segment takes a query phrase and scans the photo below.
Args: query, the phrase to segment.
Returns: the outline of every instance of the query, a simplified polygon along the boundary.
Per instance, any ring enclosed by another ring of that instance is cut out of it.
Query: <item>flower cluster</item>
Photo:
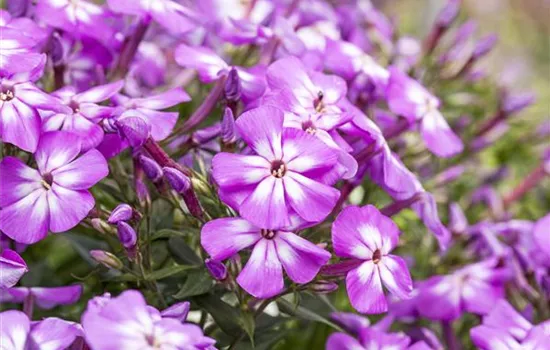
[[[528,153],[539,163],[519,184],[502,196],[500,185],[509,175],[505,167],[489,173],[479,154],[507,132],[510,118],[534,102],[534,96],[497,88],[476,65],[495,46],[496,35],[474,40],[475,22],[459,23],[460,0],[448,0],[424,41],[398,34],[397,25],[367,0],[332,2],[317,0],[218,0],[196,1],[162,0],[8,0],[6,10],[0,8],[0,302],[0,349],[167,349],[208,350],[274,346],[299,324],[291,320],[319,321],[336,330],[326,338],[326,349],[443,349],[460,349],[455,325],[460,322],[461,336],[482,349],[544,349],[550,342],[550,216],[547,201],[523,212],[522,199],[550,175],[550,151],[539,146],[549,134],[547,126],[524,139]],[[373,325],[365,315],[384,314]],[[337,306],[357,313],[334,312]]]

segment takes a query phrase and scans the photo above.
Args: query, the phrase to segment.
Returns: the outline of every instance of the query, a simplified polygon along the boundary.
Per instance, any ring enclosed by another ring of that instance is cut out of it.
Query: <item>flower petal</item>
[[[0,337],[2,340],[2,349],[10,349],[19,350],[26,349],[27,337],[30,330],[30,322],[27,316],[23,312],[15,310],[0,312]]]
[[[210,221],[204,225],[201,231],[201,245],[210,256],[215,260],[224,260],[236,254],[241,250],[254,244],[261,238],[260,229],[250,223],[244,219],[240,218],[222,218]]]
[[[321,221],[327,217],[333,209],[341,193],[336,189],[310,179],[298,173],[289,170],[283,179],[285,188],[285,193],[290,204],[295,211],[304,219],[311,222],[317,222]]]
[[[281,137],[282,137],[284,113],[277,108],[269,106],[263,106],[248,111],[242,114],[236,121],[236,125],[243,140],[259,155],[265,158],[269,161],[279,160],[283,157],[282,150]]]
[[[335,253],[341,257],[362,259],[363,260],[371,259],[374,251],[363,239],[362,235],[359,230],[359,228],[362,224],[362,213],[360,208],[356,206],[349,206],[344,208],[334,221],[332,225],[332,240]]]
[[[187,102],[191,100],[191,97],[181,88],[175,88],[168,91],[155,95],[144,98],[132,99],[130,103],[136,107],[155,110],[159,110],[171,107],[183,102]]]
[[[271,229],[277,229],[286,226],[290,224],[288,209],[286,205],[285,192],[283,181],[272,176],[269,176],[262,180],[252,193],[244,200],[239,209],[239,214],[260,228]]]
[[[0,128],[2,141],[13,144],[22,149],[29,152],[35,152],[39,141],[41,125],[40,118],[36,110],[30,107],[16,98],[9,102],[4,102],[0,111]]]
[[[271,240],[262,239],[255,245],[251,255],[246,265],[237,278],[237,281],[241,287],[256,298],[268,298],[274,296],[283,290],[284,283],[281,264],[278,258],[274,242]]]
[[[52,171],[53,181],[63,187],[74,190],[83,190],[91,187],[108,175],[109,171],[107,162],[103,156],[99,151],[92,149],[75,160]]]
[[[82,285],[73,285],[71,286],[67,286],[47,288],[35,287],[31,288],[31,292],[35,298],[35,301],[38,306],[43,309],[50,309],[59,305],[68,305],[72,304],[76,302],[80,299],[82,292]]]
[[[212,174],[214,179],[218,185],[223,188],[227,188],[240,187],[253,184],[257,184],[270,175],[270,163],[261,157],[228,153],[219,153],[212,159]]]
[[[422,138],[426,144],[426,147],[433,153],[439,157],[448,158],[463,152],[464,146],[460,138],[455,134],[439,111],[435,110],[423,116],[420,128]]]
[[[0,161],[0,207],[4,207],[16,202],[30,194],[32,192],[42,187],[42,178],[37,170],[29,167],[17,158],[8,156]]]
[[[108,99],[114,95],[121,90],[124,85],[124,81],[120,80],[120,81],[94,87],[84,92],[78,94],[73,97],[74,102],[83,103],[85,102],[90,103],[96,103],[104,101]]]
[[[68,189],[54,183],[51,189],[47,193],[47,200],[49,207],[50,221],[49,223],[50,231],[57,233],[66,231],[74,227],[87,216],[90,210],[94,207],[95,201],[92,195],[87,190],[74,190]]]
[[[311,281],[316,276],[320,269],[330,258],[330,253],[323,249],[291,232],[279,231],[274,239],[278,257],[290,279],[297,283],[306,283]]]
[[[19,280],[28,270],[27,266],[24,260],[14,251],[10,249],[4,249],[0,254],[0,289],[9,288],[13,287]]]
[[[364,313],[375,314],[382,313],[387,311],[387,302],[382,287],[381,280],[377,266],[371,261],[366,261],[358,267],[350,271],[346,277],[346,287],[350,301],[353,307],[360,312]]]
[[[81,152],[81,144],[79,136],[66,132],[55,131],[42,134],[41,138],[35,154],[36,161],[41,174],[49,173],[58,168],[71,162]]]
[[[46,189],[39,189],[32,192],[20,200],[5,207],[0,210],[0,229],[8,236],[17,242],[28,244],[35,243],[46,237],[48,231],[49,219],[49,211],[46,193]]]
[[[82,332],[79,325],[76,323],[70,322],[59,318],[49,317],[33,325],[30,335],[30,342],[41,349],[58,350],[68,349],[77,336],[81,336]]]
[[[328,339],[326,345],[326,350],[357,350],[364,349],[362,345],[356,339],[349,335],[344,333],[332,333]]]
[[[217,55],[214,51],[209,48],[203,47],[192,47],[181,43],[175,50],[175,59],[178,64],[184,67],[196,69],[202,82],[209,83],[218,79],[223,73],[229,69],[229,67],[225,61]]]
[[[333,167],[338,159],[338,153],[331,149],[326,144],[316,137],[300,129],[290,128],[285,128],[283,132],[283,157],[288,169],[304,174],[317,172],[320,170]]]
[[[384,286],[386,288],[395,296],[400,299],[406,299],[410,298],[410,294],[412,291],[412,281],[406,262],[400,257],[393,255],[388,255],[383,257],[378,264],[381,278]]]

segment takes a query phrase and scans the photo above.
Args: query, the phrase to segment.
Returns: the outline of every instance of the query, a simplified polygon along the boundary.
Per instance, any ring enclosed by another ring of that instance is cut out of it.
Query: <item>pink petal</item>
[[[94,87],[84,92],[78,94],[73,97],[74,101],[80,103],[88,102],[89,103],[96,103],[104,101],[108,99],[120,91],[124,85],[124,81],[120,80],[120,81]]]
[[[50,111],[63,112],[67,112],[69,111],[68,107],[62,104],[61,100],[53,96],[42,91],[31,83],[24,83],[15,85],[14,92],[16,98],[20,100],[27,105],[32,107]]]
[[[2,107],[0,110],[0,129],[2,142],[11,143],[24,150],[30,152],[35,152],[40,136],[41,123],[40,118],[36,110],[30,107],[16,98],[11,101],[2,103]]]
[[[400,257],[393,255],[388,255],[383,257],[379,263],[378,262],[380,276],[384,286],[391,293],[399,299],[409,299],[412,291],[412,280],[405,261]]]
[[[37,170],[29,167],[20,160],[21,159],[7,156],[0,163],[0,207],[4,207],[16,202],[38,189],[42,188],[42,178]]]
[[[178,116],[179,116],[178,112],[162,112],[150,109],[140,108],[136,109],[141,113],[144,119],[148,122],[151,127],[151,135],[153,139],[159,141],[164,139],[169,136],[177,122]]]
[[[35,301],[38,306],[43,309],[50,309],[56,306],[61,305],[68,305],[76,303],[79,300],[82,293],[82,286],[78,285],[74,285],[70,286],[56,287],[49,288],[45,288],[35,287],[31,288],[31,292],[36,297]]]
[[[334,221],[332,225],[332,240],[335,253],[340,257],[355,258],[364,260],[371,259],[374,251],[369,245],[365,243],[359,229],[362,224],[362,213],[360,208],[356,206],[349,206],[344,208]]]
[[[244,200],[239,209],[239,214],[260,228],[271,229],[276,229],[287,226],[290,222],[285,196],[285,189],[282,180],[269,176],[262,180],[252,193]]]
[[[82,332],[78,324],[53,317],[48,317],[33,325],[30,335],[33,344],[39,344],[40,349],[61,350],[70,348],[70,346],[76,338],[78,336],[82,336]]]
[[[0,312],[0,334],[2,341],[2,348],[5,349],[15,350],[26,349],[27,337],[30,330],[30,322],[27,316],[23,312],[15,310]]]
[[[36,161],[41,174],[49,173],[58,168],[71,162],[81,152],[81,145],[80,138],[76,135],[71,133],[56,131],[43,133],[35,154]]]
[[[75,160],[52,171],[53,181],[63,187],[74,190],[83,190],[91,187],[108,175],[109,171],[107,163],[104,157],[99,151],[92,149]]]
[[[334,166],[338,158],[338,153],[333,150],[316,137],[300,129],[290,128],[285,128],[283,132],[283,160],[286,164],[288,169],[301,173],[315,172],[321,169],[325,169]]]
[[[120,13],[135,15],[143,15],[146,11],[143,5],[143,1],[129,0],[107,0],[107,4],[109,8],[115,12]]]
[[[362,345],[356,339],[349,335],[344,333],[334,333],[329,336],[326,345],[326,350],[359,350],[364,349]]]
[[[74,227],[87,216],[90,210],[94,207],[95,201],[92,195],[87,190],[75,190],[67,189],[54,183],[51,189],[47,193],[47,200],[49,207],[50,221],[49,226],[51,231],[56,233],[66,231]]]
[[[184,67],[189,68],[196,69],[202,82],[208,83],[216,80],[230,68],[225,61],[218,56],[215,52],[208,48],[204,47],[192,47],[181,43],[175,50],[175,59],[178,64]]]
[[[46,192],[45,189],[39,189],[32,192],[20,200],[5,207],[0,210],[0,228],[4,233],[17,242],[28,244],[34,243],[46,237],[49,223],[49,211]]]
[[[219,186],[223,188],[239,187],[258,183],[270,175],[271,178],[270,169],[270,163],[263,158],[258,156],[253,156],[229,153],[219,153],[212,159],[212,174],[214,179]]]
[[[175,88],[168,91],[155,95],[144,98],[131,99],[131,104],[136,107],[150,109],[155,110],[159,110],[171,107],[183,102],[187,102],[191,100],[191,97],[183,89],[179,88]]]
[[[314,279],[321,267],[330,259],[330,253],[323,249],[291,232],[278,231],[274,240],[278,257],[290,279],[297,283],[307,283]]]
[[[234,255],[243,249],[255,244],[261,237],[259,230],[261,230],[244,219],[238,218],[222,218],[210,221],[204,225],[201,231],[201,245],[210,256],[215,260],[224,260]]]
[[[277,108],[269,106],[263,106],[248,111],[244,113],[237,119],[236,124],[240,135],[247,144],[259,155],[271,161],[276,160],[280,160],[283,156],[282,152],[281,137],[283,129],[283,125],[284,113]]]
[[[364,313],[375,314],[382,313],[387,311],[387,302],[382,288],[382,284],[377,266],[371,261],[366,261],[358,267],[350,271],[346,277],[346,287],[350,301],[353,307],[360,312]]]
[[[293,91],[297,98],[302,102],[314,99],[316,93],[314,84],[309,77],[305,66],[298,58],[291,56],[278,60],[270,65],[267,70],[266,76],[269,87],[273,90],[283,89],[287,88]]]
[[[505,300],[499,300],[489,314],[483,318],[483,324],[492,327],[501,329],[513,335],[517,339],[523,340],[528,335],[529,330],[534,326],[519,313]]]
[[[461,140],[452,130],[442,115],[438,111],[434,111],[424,116],[421,123],[421,135],[428,149],[437,156],[446,158],[451,157],[462,152],[464,148],[464,146]]]
[[[247,263],[237,278],[239,285],[254,297],[263,299],[271,297],[282,291],[284,285],[281,262],[278,259],[276,249],[273,240],[261,239],[255,246]]]
[[[538,245],[539,249],[543,251],[546,255],[549,260],[550,258],[550,230],[548,229],[550,226],[550,214],[548,214],[537,221],[534,228],[533,234],[534,242]]]
[[[470,336],[473,343],[478,349],[485,350],[517,349],[521,349],[525,347],[523,347],[509,334],[506,331],[490,327],[482,325],[475,327],[470,330]]]
[[[103,128],[98,125],[92,121],[86,118],[81,114],[74,114],[67,116],[61,129],[62,131],[66,131],[75,134],[79,136],[81,144],[81,151],[86,151],[99,145],[103,139],[104,135]]]
[[[344,98],[347,94],[347,84],[343,79],[336,75],[329,75],[317,72],[310,73],[312,81],[316,88],[323,92],[323,102],[327,104],[336,104],[340,99]]]
[[[290,204],[295,211],[304,219],[311,222],[317,222],[326,218],[333,209],[341,193],[336,189],[310,179],[298,173],[291,171],[287,171],[287,173],[283,178],[285,189],[285,193]]]
[[[171,34],[183,34],[188,32],[197,28],[197,25],[191,19],[183,14],[189,14],[189,11],[183,6],[172,1],[163,1],[164,8],[160,8],[156,6],[152,6],[152,17],[162,26],[168,30]]]
[[[504,288],[499,286],[494,286],[485,281],[473,278],[470,278],[467,284],[462,287],[462,306],[464,307],[465,311],[480,315],[484,315],[488,313],[492,310],[498,300],[505,298]]]
[[[28,270],[27,266],[24,260],[14,251],[10,249],[4,249],[0,254],[0,289],[9,288],[13,287],[19,280]]]

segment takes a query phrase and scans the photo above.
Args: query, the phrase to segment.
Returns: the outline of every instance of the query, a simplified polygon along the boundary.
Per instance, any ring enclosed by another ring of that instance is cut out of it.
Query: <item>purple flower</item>
[[[504,297],[504,284],[511,276],[510,270],[505,267],[497,267],[498,259],[488,259],[462,268],[449,275],[432,277],[423,283],[417,298],[417,307],[421,315],[430,319],[448,321],[458,318],[464,311],[481,315],[488,313],[494,306],[496,302]]]
[[[344,333],[333,333],[327,341],[326,350],[357,350],[380,349],[409,349],[410,338],[402,333],[385,333],[384,331],[371,327],[369,328],[365,328],[359,331],[358,340]]]
[[[41,120],[39,115],[37,109],[41,109],[61,112],[65,109],[58,99],[43,92],[32,83],[40,77],[45,63],[45,57],[41,57],[44,58],[40,64],[31,71],[13,75],[8,78],[2,78],[0,81],[0,137],[3,142],[11,143],[24,150],[30,152],[35,152],[41,132]]]
[[[258,298],[268,298],[276,295],[281,292],[284,286],[283,273],[283,267],[291,280],[299,284],[307,283],[314,279],[320,269],[330,258],[330,253],[308,241],[291,232],[261,228],[241,218],[224,218],[211,221],[204,225],[201,232],[201,245],[214,260],[222,261],[231,257],[246,248],[253,247],[251,255],[246,265],[237,278],[239,285],[249,293]]]
[[[112,28],[107,24],[105,11],[99,6],[91,2],[83,0],[39,0],[35,10],[36,17],[48,25],[70,32],[82,34],[105,40],[110,39],[113,33]]]
[[[57,318],[50,317],[38,322],[32,322],[23,312],[15,310],[11,310],[0,313],[0,339],[2,339],[2,348],[12,350],[39,349],[61,350],[69,348],[69,347],[77,337],[82,335],[82,330],[78,324]]]
[[[547,259],[550,259],[550,214],[548,214],[537,221],[534,228],[533,233],[533,237],[534,241],[538,247],[545,255]]]
[[[123,86],[123,81],[94,87],[86,91],[79,93],[72,87],[67,87],[53,93],[52,95],[59,98],[67,106],[66,111],[59,113],[55,113],[44,116],[43,130],[48,131],[61,130],[70,132],[80,136],[82,144],[82,152],[95,147],[102,141],[104,135],[103,130],[98,123],[103,119],[111,116],[113,112],[113,108],[98,105],[98,103],[107,100],[117,93]]]
[[[0,248],[1,252],[0,253],[0,289],[9,288],[13,287],[19,280],[28,270],[27,266],[24,260],[14,251],[10,249],[4,249]]]
[[[32,36],[36,33],[28,33],[32,35],[26,35],[21,28],[14,28],[8,25],[4,25],[0,24],[0,26],[2,33],[2,39],[0,42],[0,74],[3,76],[10,74],[26,72],[30,71],[41,64],[45,60],[45,55],[30,51],[36,46],[37,42]],[[8,19],[3,11],[3,19],[7,21]]]
[[[164,318],[173,318],[178,320],[181,322],[185,322],[186,319],[190,310],[190,303],[186,301],[182,302],[181,302],[174,304],[167,308],[161,311],[161,316]]]
[[[0,301],[7,303],[23,303],[30,298],[36,305],[42,309],[51,309],[60,305],[70,305],[75,303],[80,299],[82,292],[82,285],[72,285],[74,286],[50,287],[19,287],[7,289],[0,294]]]
[[[94,298],[88,303],[88,307],[82,317],[82,324],[87,342],[92,350],[131,349],[205,349],[214,344],[214,340],[204,336],[201,329],[197,325],[181,323],[177,318],[163,317],[159,311],[147,305],[140,292],[133,290],[127,290],[117,297],[111,298],[107,296]]]
[[[409,123],[412,124],[419,122],[421,135],[427,147],[431,152],[440,157],[450,157],[462,152],[463,148],[462,140],[453,132],[438,109],[440,104],[439,100],[418,83],[393,66],[390,70],[390,77],[387,92],[388,103],[391,111],[408,119]]]
[[[387,311],[388,307],[383,290],[383,286],[392,294],[401,299],[409,298],[412,288],[412,281],[405,261],[401,258],[390,253],[397,244],[399,239],[399,230],[392,220],[380,213],[375,207],[369,205],[361,208],[354,206],[347,207],[339,214],[332,226],[332,237],[334,249],[337,256],[353,259],[354,264],[350,264],[351,269],[346,275],[346,285],[351,304],[354,308],[363,313],[381,313]]]
[[[132,15],[137,15],[143,17],[149,17],[153,19],[160,25],[173,34],[183,34],[196,28],[198,20],[198,14],[186,7],[175,1],[169,0],[107,0],[107,4],[114,12]]]
[[[347,91],[346,82],[336,75],[327,75],[316,72],[308,72],[304,64],[298,59],[294,57],[289,57],[277,61],[269,66],[266,74],[268,85],[271,90],[263,101],[264,104],[272,105],[281,109],[285,112],[283,126],[303,130],[314,135],[331,148],[338,152],[339,161],[341,165],[337,179],[343,174],[343,178],[349,178],[354,176],[357,170],[357,163],[354,158],[338,146],[329,133],[352,119],[352,115],[344,111],[341,105],[345,98]]]
[[[0,222],[0,229],[8,236],[16,241],[24,243],[34,243],[46,237],[48,229],[52,232],[64,232],[77,225],[81,220],[85,218],[94,205],[94,199],[88,189],[108,174],[108,168],[104,157],[96,150],[90,150],[79,157],[81,150],[81,142],[79,137],[73,134],[62,132],[49,132],[42,135],[35,154],[38,169],[30,168],[18,158],[6,157],[0,163]]]
[[[213,178],[219,186],[220,197],[227,203],[238,210],[243,217],[259,227],[267,229],[277,229],[291,225],[291,217],[295,214],[302,220],[308,222],[318,222],[324,219],[332,210],[339,196],[339,191],[322,183],[323,176],[333,168],[337,161],[337,154],[314,136],[304,131],[291,128],[283,128],[283,111],[273,107],[259,107],[241,115],[236,123],[240,136],[257,155],[247,155],[224,153],[217,154],[212,160]]]

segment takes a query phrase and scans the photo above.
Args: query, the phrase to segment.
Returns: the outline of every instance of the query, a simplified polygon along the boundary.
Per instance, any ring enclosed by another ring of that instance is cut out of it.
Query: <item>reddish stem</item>
[[[530,173],[513,191],[504,197],[504,207],[507,208],[513,203],[518,200],[522,197],[530,190],[536,186],[546,175],[543,165],[541,164]]]

